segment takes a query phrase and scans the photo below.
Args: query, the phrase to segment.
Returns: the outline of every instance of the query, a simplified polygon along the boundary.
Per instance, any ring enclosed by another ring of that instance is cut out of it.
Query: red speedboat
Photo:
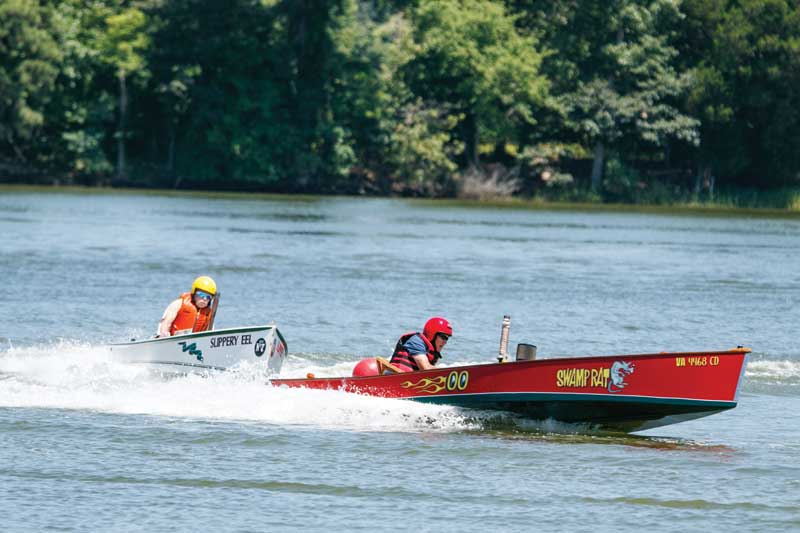
[[[750,349],[739,347],[725,351],[601,356],[531,360],[439,368],[425,371],[353,377],[274,379],[271,384],[278,386],[330,389],[378,397],[406,399],[469,408],[506,411],[534,419],[551,419],[568,423],[579,423],[626,431],[638,431],[703,417],[737,406],[738,394]]]

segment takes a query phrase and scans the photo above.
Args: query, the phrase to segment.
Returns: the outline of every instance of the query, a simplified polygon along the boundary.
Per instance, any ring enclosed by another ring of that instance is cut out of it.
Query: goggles
[[[210,301],[213,297],[212,295],[203,291],[199,290],[195,291],[195,297],[202,299],[208,300]]]

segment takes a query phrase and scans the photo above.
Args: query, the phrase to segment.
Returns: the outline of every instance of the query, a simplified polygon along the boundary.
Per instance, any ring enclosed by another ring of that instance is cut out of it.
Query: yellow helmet
[[[207,276],[201,276],[196,279],[192,284],[191,293],[194,294],[196,290],[201,290],[208,293],[212,295],[216,295],[217,289],[216,284],[213,279]]]

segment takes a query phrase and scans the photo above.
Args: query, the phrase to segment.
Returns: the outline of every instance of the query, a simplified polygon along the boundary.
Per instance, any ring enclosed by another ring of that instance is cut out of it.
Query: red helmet
[[[452,336],[453,331],[451,326],[447,319],[440,317],[433,317],[428,320],[425,325],[423,331],[423,335],[432,342],[437,334],[443,334],[448,336]]]

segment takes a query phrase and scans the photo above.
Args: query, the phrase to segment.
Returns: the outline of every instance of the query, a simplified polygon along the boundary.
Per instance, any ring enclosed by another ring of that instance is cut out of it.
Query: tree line
[[[0,180],[232,190],[449,196],[489,193],[562,195],[591,194],[602,199],[635,201],[639,197],[696,193],[724,185],[776,188],[800,184],[800,6],[791,0],[228,0],[0,0]]]

